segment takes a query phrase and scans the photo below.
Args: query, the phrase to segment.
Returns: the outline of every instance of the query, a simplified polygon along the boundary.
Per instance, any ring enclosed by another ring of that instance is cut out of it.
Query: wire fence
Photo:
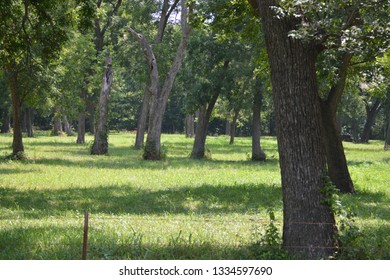
[[[0,217],[0,222],[13,222],[9,232],[11,236],[5,237],[0,236],[0,251],[25,250],[33,249],[37,251],[52,250],[56,248],[58,250],[70,248],[81,251],[82,259],[88,259],[88,251],[95,251],[100,247],[112,247],[117,251],[132,250],[134,246],[138,250],[147,250],[147,246],[158,247],[160,244],[142,244],[142,239],[151,240],[148,236],[156,224],[163,223],[162,229],[167,229],[166,234],[170,235],[165,243],[159,238],[154,237],[156,242],[163,242],[165,247],[174,246],[188,247],[193,249],[197,246],[221,246],[221,244],[212,244],[212,238],[204,244],[190,240],[191,230],[187,232],[188,236],[184,236],[181,229],[190,226],[199,226],[199,222],[205,227],[210,226],[217,227],[224,226],[220,229],[233,233],[245,229],[252,232],[254,239],[235,246],[251,246],[260,250],[278,250],[282,248],[289,250],[291,249],[304,251],[311,250],[330,250],[337,251],[350,249],[342,244],[335,243],[335,246],[313,244],[307,245],[282,245],[275,240],[269,244],[259,241],[271,225],[280,229],[284,224],[280,219],[271,221],[263,217],[256,217],[256,215],[249,215],[242,220],[202,216],[203,215],[189,216],[161,215],[157,216],[105,216],[95,215],[85,212],[84,216],[66,217],[67,225],[58,228],[54,234],[50,230],[50,224],[61,224],[65,218],[50,217],[46,225],[34,226],[33,222],[26,226],[26,218]],[[289,225],[319,226],[323,227],[334,226],[334,223],[324,223],[290,221]],[[128,233],[127,238],[116,238],[115,234],[127,229]],[[383,244],[376,250],[390,251],[390,244]],[[168,230],[168,225],[176,224],[172,229]],[[261,235],[253,232],[261,230]],[[230,246],[228,240],[226,240],[226,246]],[[19,224],[22,229],[17,232]],[[216,235],[221,231],[215,230]],[[196,227],[197,232],[202,230]],[[30,231],[39,232],[34,234]],[[275,235],[270,237],[276,239]],[[66,232],[71,228],[71,232]],[[48,233],[44,232],[48,229]]]

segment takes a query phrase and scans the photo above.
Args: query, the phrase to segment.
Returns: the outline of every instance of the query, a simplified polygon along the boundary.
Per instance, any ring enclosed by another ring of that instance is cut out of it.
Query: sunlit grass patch
[[[264,137],[261,144],[269,159],[263,163],[248,161],[251,150],[251,138],[237,137],[234,145],[229,145],[229,138],[225,136],[208,137],[207,146],[211,153],[211,160],[190,160],[193,140],[180,135],[163,135],[162,141],[168,152],[166,160],[154,162],[141,160],[141,152],[133,148],[135,134],[122,132],[109,134],[109,154],[105,156],[90,156],[87,144],[75,145],[75,137],[51,137],[45,132],[37,132],[35,138],[24,138],[27,160],[17,161],[1,159],[0,164],[0,259],[81,259],[83,227],[83,214],[86,209],[90,215],[90,241],[88,251],[90,259],[244,259],[263,258],[256,250],[260,232],[264,231],[269,222],[267,211],[273,208],[279,232],[282,226],[282,197],[276,140],[272,137]],[[381,141],[366,145],[346,143],[346,152],[357,195],[342,195],[342,202],[356,212],[356,223],[367,238],[359,244],[366,258],[389,258],[386,250],[389,246],[388,230],[390,217],[389,160],[390,155],[384,151]],[[11,152],[12,135],[0,135],[0,156]],[[87,143],[93,136],[87,135]],[[272,253],[265,256],[272,258]]]

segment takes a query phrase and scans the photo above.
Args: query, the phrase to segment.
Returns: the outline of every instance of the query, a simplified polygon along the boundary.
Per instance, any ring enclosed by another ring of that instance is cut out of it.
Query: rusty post
[[[83,243],[82,256],[82,260],[87,260],[87,256],[88,240],[88,217],[89,219],[88,211],[85,211],[84,216],[84,232]]]

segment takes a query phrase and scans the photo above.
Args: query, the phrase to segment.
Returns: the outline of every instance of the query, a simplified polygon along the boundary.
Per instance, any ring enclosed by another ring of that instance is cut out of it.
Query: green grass
[[[263,232],[269,224],[267,209],[273,209],[276,215],[276,226],[281,229],[282,213],[281,189],[276,140],[270,137],[262,138],[262,145],[269,159],[266,163],[255,163],[248,160],[251,144],[249,138],[237,138],[235,145],[229,145],[227,136],[209,137],[207,146],[212,152],[212,160],[189,160],[193,139],[187,139],[181,135],[163,135],[162,141],[169,152],[166,161],[153,162],[141,160],[141,152],[131,148],[134,142],[134,135],[127,133],[110,133],[109,156],[91,156],[88,152],[88,145],[75,145],[75,137],[49,137],[46,132],[38,132],[36,138],[24,139],[27,161],[0,160],[0,259],[81,259],[83,231],[83,212],[88,209],[90,216],[90,223],[88,257],[92,259],[235,259],[276,258],[281,257],[276,253],[260,254],[256,244],[260,238],[258,232]],[[363,235],[354,241],[355,250],[349,257],[380,259],[389,258],[390,228],[390,172],[390,154],[383,151],[383,142],[373,142],[368,145],[346,144],[346,150],[351,172],[358,194],[342,196],[343,203],[354,209],[357,215],[356,222]],[[11,135],[0,135],[0,155],[4,158],[11,150]],[[87,142],[93,139],[89,136]]]

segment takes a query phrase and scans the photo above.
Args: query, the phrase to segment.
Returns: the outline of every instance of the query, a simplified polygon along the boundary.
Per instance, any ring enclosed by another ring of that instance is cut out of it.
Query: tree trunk
[[[325,184],[326,168],[326,156],[322,140],[321,121],[321,113],[316,74],[316,61],[318,53],[316,45],[289,37],[289,32],[294,29],[299,22],[298,18],[287,16],[282,19],[277,18],[271,6],[276,6],[276,0],[254,0],[250,3],[255,6],[261,15],[270,65],[277,127],[278,131],[278,147],[279,151],[283,198],[283,246],[288,252],[301,258],[317,259],[326,258],[334,254],[336,243],[336,229],[334,216],[329,206],[324,203],[324,195],[321,190]]]
[[[226,120],[225,129],[225,135],[230,136],[231,134],[231,125],[229,120]]]
[[[79,144],[84,144],[85,142],[85,112],[83,111],[79,113],[78,120],[78,132],[77,139],[76,143]]]
[[[130,33],[139,41],[144,51],[145,56],[148,62],[149,67],[151,102],[149,114],[149,118],[148,133],[145,147],[143,157],[146,160],[160,160],[161,158],[160,150],[161,146],[161,135],[162,123],[169,95],[172,89],[173,84],[182,64],[189,39],[189,35],[191,29],[188,23],[186,0],[181,0],[182,9],[181,16],[182,37],[175,56],[174,60],[165,80],[163,87],[160,90],[159,83],[157,65],[155,57],[152,48],[146,41],[143,35],[136,33],[133,29],[129,29]]]
[[[61,135],[63,131],[62,130],[61,116],[57,109],[56,109],[54,113],[53,120],[53,127],[52,134],[53,136],[57,136]]]
[[[322,126],[323,140],[325,148],[328,170],[328,174],[330,179],[337,189],[344,193],[354,193],[354,187],[348,168],[341,137],[340,126],[337,120],[337,110],[345,87],[347,76],[347,69],[354,54],[346,53],[341,56],[340,65],[337,72],[338,76],[337,82],[333,85],[328,94],[326,99],[321,101]]]
[[[13,151],[12,155],[17,157],[24,152],[24,148],[22,136],[21,119],[21,104],[22,104],[18,89],[18,73],[11,71],[10,84],[10,88],[12,101],[13,117],[13,143],[12,145]]]
[[[230,140],[229,144],[232,145],[234,144],[235,136],[236,132],[237,120],[239,115],[239,111],[235,111],[232,122],[231,121],[230,127],[231,125],[230,132]]]
[[[88,115],[87,115],[89,126],[89,133],[93,135],[95,134],[95,119],[96,105],[95,105],[92,97],[88,98],[87,101]]]
[[[9,133],[11,129],[10,122],[10,118],[8,110],[4,110],[3,112],[2,119],[2,125],[0,134],[1,133]]]
[[[106,69],[103,77],[102,88],[100,96],[99,109],[99,115],[97,127],[95,134],[94,141],[91,151],[91,154],[96,155],[108,154],[108,130],[107,126],[108,112],[108,105],[109,97],[113,81],[112,60],[111,56],[109,54],[106,59]]]
[[[367,113],[366,120],[362,134],[360,140],[361,143],[368,143],[369,139],[370,139],[372,126],[374,125],[376,118],[377,115],[381,108],[381,102],[377,99],[372,106],[371,108],[367,102],[366,103],[366,111]]]
[[[181,0],[175,0],[175,1],[170,8],[169,5],[169,0],[164,0],[162,7],[158,30],[156,38],[156,41],[157,43],[161,43],[163,39],[164,33],[169,17],[174,9],[177,7],[178,3]]]
[[[323,139],[325,147],[328,169],[328,174],[332,182],[341,192],[346,193],[354,193],[354,187],[348,168],[343,146],[340,132],[338,128],[337,120],[326,102],[322,102],[321,107],[322,117]]]
[[[63,116],[63,122],[62,120],[63,125],[63,129],[67,135],[68,136],[73,136],[73,132],[72,131],[66,115]]]
[[[144,145],[144,138],[147,126],[147,123],[150,105],[151,94],[148,88],[146,88],[144,94],[142,106],[140,116],[138,120],[136,136],[135,149],[142,149]]]
[[[185,120],[185,133],[187,138],[192,138],[195,134],[194,116],[193,114],[187,114]]]
[[[196,159],[201,159],[205,157],[205,144],[207,135],[207,131],[209,120],[209,116],[208,118],[207,113],[208,109],[206,105],[203,105],[199,110],[199,114],[198,118],[196,131],[195,134],[195,138],[192,151],[191,154],[191,158]]]
[[[85,142],[85,108],[86,110],[85,101],[86,103],[87,90],[83,88],[80,94],[81,102],[85,105],[81,109],[78,116],[78,134],[76,143],[79,144],[84,144]]]
[[[255,92],[254,97],[253,107],[252,128],[252,160],[255,161],[265,161],[266,159],[266,155],[262,149],[261,148],[260,140],[261,134],[261,113],[262,99],[263,97],[261,92],[259,91],[260,92]]]
[[[390,150],[390,120],[388,123],[386,136],[384,149],[386,150]]]
[[[201,159],[205,157],[205,146],[207,135],[208,127],[211,115],[219,95],[220,90],[216,90],[211,100],[208,105],[204,105],[199,109],[199,113],[195,136],[192,152],[190,157],[194,159]]]
[[[34,112],[32,108],[26,108],[25,113],[26,118],[25,119],[26,124],[27,136],[30,138],[34,137],[33,132],[33,116]]]

